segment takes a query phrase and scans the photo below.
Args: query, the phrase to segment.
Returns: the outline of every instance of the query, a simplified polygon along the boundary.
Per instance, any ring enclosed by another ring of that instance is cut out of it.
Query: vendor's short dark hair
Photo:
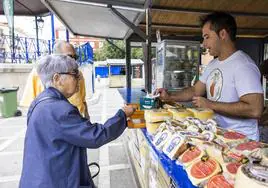
[[[231,40],[234,41],[236,40],[236,36],[237,28],[236,22],[234,18],[234,17],[229,14],[222,12],[216,12],[200,17],[201,28],[202,27],[207,23],[210,23],[211,25],[211,29],[215,31],[218,35],[222,29],[225,29],[229,35]]]

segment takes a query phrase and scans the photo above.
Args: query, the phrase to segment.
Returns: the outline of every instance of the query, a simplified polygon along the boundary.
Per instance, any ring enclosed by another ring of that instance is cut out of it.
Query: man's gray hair
[[[62,51],[63,46],[73,46],[71,44],[65,41],[59,41],[55,43],[53,51],[53,54],[62,55],[63,54]]]
[[[54,74],[62,72],[70,72],[78,69],[78,65],[74,59],[65,55],[47,55],[41,58],[37,67],[37,72],[41,80],[45,87],[46,88],[52,86],[52,82]]]

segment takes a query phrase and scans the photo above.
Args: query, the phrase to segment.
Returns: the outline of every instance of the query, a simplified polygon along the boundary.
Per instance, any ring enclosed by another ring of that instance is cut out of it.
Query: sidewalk
[[[94,180],[95,184],[100,188],[134,188],[138,187],[135,180],[130,162],[124,142],[124,134],[116,140],[97,149],[88,149],[88,162],[97,162],[100,164],[101,168],[100,174]],[[26,117],[27,109],[23,109],[23,116],[19,117],[0,119],[0,188],[14,188],[18,187],[22,166],[22,161],[24,142],[26,127]],[[108,118],[113,116],[117,111],[117,110],[123,106],[124,102],[117,89],[111,89],[104,87],[99,87],[96,92],[97,94],[87,101],[91,122],[95,122],[104,123]],[[96,169],[91,169],[93,175]]]

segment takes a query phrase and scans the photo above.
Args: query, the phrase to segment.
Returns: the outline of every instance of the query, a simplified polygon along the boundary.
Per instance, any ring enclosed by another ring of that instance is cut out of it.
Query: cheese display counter
[[[235,131],[221,129],[213,119],[213,112],[208,109],[201,109],[197,108],[193,109],[174,107],[167,105],[167,109],[162,109],[146,110],[144,113],[145,128],[137,129],[128,129],[127,133],[128,145],[131,156],[141,187],[145,188],[150,187],[157,187],[161,188],[168,187],[181,187],[186,188],[195,187],[218,188],[216,187],[227,188],[237,187],[241,188],[244,186],[243,182],[248,182],[255,185],[255,187],[268,187],[268,169],[267,156],[268,144],[250,140],[244,135]]]

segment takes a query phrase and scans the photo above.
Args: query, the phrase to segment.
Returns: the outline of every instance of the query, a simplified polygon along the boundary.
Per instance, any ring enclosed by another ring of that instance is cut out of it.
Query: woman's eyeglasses
[[[73,54],[75,55],[71,54],[66,55],[68,56],[74,59],[74,60],[78,60],[79,58],[79,56],[75,54]]]
[[[75,77],[77,79],[81,78],[80,77],[79,71],[78,70],[74,70],[71,72],[61,72],[57,74],[62,74],[71,75]]]

